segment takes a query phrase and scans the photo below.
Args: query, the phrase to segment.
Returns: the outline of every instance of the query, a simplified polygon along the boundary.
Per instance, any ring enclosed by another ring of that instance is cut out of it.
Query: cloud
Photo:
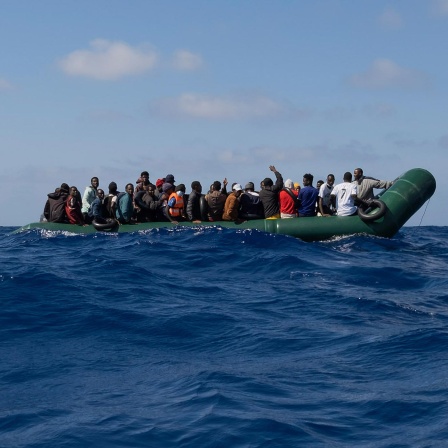
[[[306,112],[297,110],[290,105],[262,95],[248,95],[216,96],[192,93],[185,93],[178,97],[170,98],[164,98],[152,105],[151,110],[153,114],[167,117],[218,120],[259,119],[286,117],[289,118],[302,118],[306,116]]]
[[[427,75],[421,72],[401,67],[393,61],[386,59],[378,59],[373,62],[371,67],[366,71],[352,76],[349,81],[354,87],[370,89],[405,88],[417,88],[428,84],[428,79]]]
[[[203,63],[201,56],[193,53],[186,50],[178,50],[174,55],[172,59],[172,65],[176,70],[185,71],[193,71],[198,69],[202,67]]]
[[[125,43],[116,41],[114,42],[102,39],[97,39],[90,42],[90,49],[74,51],[60,61],[59,66],[65,73],[71,76],[81,76],[101,80],[116,80],[126,76],[142,74],[151,70],[156,66],[158,58],[156,52],[151,48],[142,47],[142,48],[131,47]]]
[[[0,78],[0,91],[8,91],[13,89],[13,85],[10,82],[3,78]]]
[[[402,28],[404,24],[403,20],[401,16],[398,12],[391,8],[387,8],[379,17],[379,22],[380,26],[386,29],[398,29]]]
[[[435,15],[440,16],[448,16],[448,0],[433,0],[432,5],[432,11]]]

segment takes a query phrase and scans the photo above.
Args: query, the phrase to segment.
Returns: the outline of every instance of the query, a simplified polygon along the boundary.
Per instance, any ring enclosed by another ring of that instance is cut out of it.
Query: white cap
[[[294,187],[293,181],[291,179],[287,179],[284,183],[285,187],[288,188],[293,189]]]
[[[240,184],[236,184],[233,186],[233,190],[236,191],[242,191],[243,189],[241,185]]]

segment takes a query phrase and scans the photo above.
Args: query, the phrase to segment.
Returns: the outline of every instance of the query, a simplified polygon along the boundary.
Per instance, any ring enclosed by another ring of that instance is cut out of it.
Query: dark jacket
[[[239,216],[243,219],[260,219],[264,218],[264,214],[263,205],[259,195],[256,195],[246,192],[241,195],[240,200],[240,212]]]
[[[48,198],[44,211],[44,214],[48,222],[53,222],[64,223],[68,222],[65,210],[66,201],[69,193],[62,192],[54,193],[47,194]]]
[[[225,194],[220,191],[213,191],[206,195],[206,199],[208,206],[208,215],[210,221],[221,221],[225,203],[227,198],[226,194]]]
[[[94,199],[94,200],[91,204],[88,214],[90,217],[98,221],[104,218],[103,215],[103,201],[98,197]]]
[[[202,196],[202,194],[197,192],[193,189],[192,191],[189,195],[186,210],[187,215],[189,220],[191,221],[198,220],[202,220],[202,217],[200,203],[200,199]]]
[[[276,177],[276,181],[273,186],[265,187],[259,192],[260,198],[262,202],[264,211],[265,218],[268,218],[280,213],[279,204],[279,193],[283,186],[283,180],[282,175],[278,172],[274,172]]]

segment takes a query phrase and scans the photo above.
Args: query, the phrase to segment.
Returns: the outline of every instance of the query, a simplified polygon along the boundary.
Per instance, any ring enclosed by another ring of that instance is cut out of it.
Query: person
[[[337,216],[352,216],[357,214],[357,206],[354,204],[357,199],[357,187],[355,183],[352,183],[352,175],[350,172],[346,172],[343,177],[343,182],[335,186],[332,191],[330,197],[332,203],[336,210]]]
[[[134,190],[134,202],[136,214],[136,222],[145,222],[149,220],[149,210],[146,203],[143,200],[143,198],[152,187],[152,185],[148,182],[142,186],[142,189],[136,193]]]
[[[110,182],[108,188],[108,195],[104,198],[103,203],[103,215],[107,218],[111,218],[115,219],[115,206],[116,198],[118,194],[117,185],[115,182]]]
[[[50,209],[50,201],[48,198],[45,204],[44,209],[44,210],[40,217],[40,222],[48,222],[49,213]],[[56,193],[58,196],[60,192],[60,188],[58,186],[56,189],[55,187],[54,193],[50,193],[53,195]]]
[[[164,221],[166,220],[165,216],[161,207],[162,203],[160,199],[155,196],[155,190],[151,185],[147,185],[147,189],[141,198],[141,202],[139,205],[141,208],[144,219],[146,221],[152,222],[157,221]],[[162,194],[160,197],[162,198]]]
[[[185,205],[183,197],[186,189],[184,184],[179,184],[170,195],[166,207],[166,214],[170,221],[177,224],[179,221],[183,221],[186,219],[185,210]]]
[[[47,221],[49,222],[68,223],[67,216],[65,210],[66,201],[69,194],[69,187],[67,183],[62,183],[60,188],[56,188],[54,192],[47,195],[48,198],[44,210],[44,215]]]
[[[70,189],[70,193],[66,200],[65,206],[65,210],[67,217],[69,224],[83,225],[85,224],[83,216],[81,209],[81,201],[79,200],[78,191],[77,187],[73,186]]]
[[[264,215],[266,219],[280,219],[280,213],[279,200],[278,198],[280,190],[283,188],[283,180],[282,176],[273,165],[268,168],[276,175],[276,183],[274,184],[271,178],[265,178],[260,184],[261,189],[259,195],[263,205]]]
[[[200,203],[202,195],[202,184],[198,181],[193,181],[191,184],[191,188],[192,190],[189,196],[186,208],[186,212],[188,219],[194,223],[200,223],[202,220],[202,216]]]
[[[167,174],[165,178],[164,183],[169,183],[174,186],[172,187],[175,189],[176,186],[175,183],[176,182],[173,174]]]
[[[321,216],[330,216],[334,214],[334,210],[333,210],[330,198],[331,193],[334,187],[335,178],[333,174],[328,174],[327,178],[325,183],[320,187],[318,197],[318,210]]]
[[[116,201],[113,202],[113,206],[116,220],[121,224],[126,224],[130,223],[133,217],[134,211],[134,204],[133,199],[134,187],[132,183],[128,183],[125,188],[125,192],[119,193],[116,197]]]
[[[163,192],[162,187],[163,189],[163,184],[165,183],[165,179],[163,178],[159,178],[156,182],[156,187],[154,190],[154,197],[158,199],[161,195],[162,197]]]
[[[240,219],[246,220],[255,219],[263,219],[264,217],[263,205],[258,192],[254,190],[254,182],[248,182],[245,186],[243,194],[240,197],[240,210],[239,215]]]
[[[137,180],[136,182],[136,186],[134,192],[134,198],[137,193],[141,191],[144,191],[144,186],[146,186],[150,184],[154,186],[154,185],[150,183],[149,179],[149,175],[148,171],[143,171],[140,176]]]
[[[354,182],[357,187],[357,196],[360,201],[367,201],[373,199],[374,197],[373,189],[385,189],[389,188],[393,185],[393,181],[386,181],[364,176],[362,168],[356,168],[354,171]],[[365,204],[360,205],[364,208]]]
[[[279,196],[280,214],[282,219],[288,218],[292,218],[297,217],[297,212],[299,203],[298,200],[298,192],[294,188],[294,184],[291,179],[287,179],[284,184],[284,188],[280,191]]]
[[[167,214],[167,207],[168,201],[171,195],[174,191],[174,185],[165,182],[162,187],[162,194],[158,197],[159,205],[159,210],[157,210],[157,221],[171,221],[170,217]]]
[[[210,192],[206,194],[205,199],[207,203],[208,207],[208,215],[209,221],[221,221],[225,203],[227,198],[227,192],[226,187],[228,183],[226,177],[223,182],[224,187],[221,191],[221,182],[217,181],[213,182],[210,188]]]
[[[237,222],[239,217],[239,199],[243,191],[242,186],[237,183],[232,186],[232,191],[227,197],[224,207],[223,215],[222,216],[222,220],[227,221],[233,221]]]
[[[99,181],[98,177],[91,177],[91,185],[86,187],[82,199],[82,206],[81,210],[83,215],[84,221],[90,224],[91,220],[89,213],[91,206],[97,195],[97,190],[99,186]]]
[[[104,224],[107,222],[103,214],[103,201],[105,195],[103,189],[97,188],[97,196],[91,204],[88,214],[91,222],[95,221],[100,224]]]
[[[298,198],[299,198],[300,204],[298,209],[298,213],[299,217],[309,217],[316,216],[316,205],[319,191],[312,185],[314,177],[311,173],[307,173],[303,175],[303,180],[302,182],[303,186],[300,190]]]

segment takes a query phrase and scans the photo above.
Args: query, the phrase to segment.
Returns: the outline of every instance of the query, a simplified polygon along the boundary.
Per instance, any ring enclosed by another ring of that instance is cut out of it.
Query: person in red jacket
[[[81,202],[79,199],[79,194],[77,188],[73,185],[70,189],[70,193],[66,201],[65,209],[68,220],[70,224],[83,225],[85,224],[82,213],[81,208]]]
[[[281,218],[293,218],[297,217],[298,203],[298,191],[294,189],[294,185],[292,179],[287,179],[284,184],[284,188],[280,191],[279,195],[279,199],[280,209]]]

